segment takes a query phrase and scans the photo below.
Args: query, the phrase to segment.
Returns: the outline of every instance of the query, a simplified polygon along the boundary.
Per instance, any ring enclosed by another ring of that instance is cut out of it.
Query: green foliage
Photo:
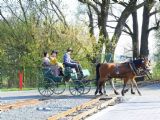
[[[63,55],[68,47],[72,47],[74,51],[72,56],[74,60],[80,61],[83,67],[92,70],[90,63],[86,57],[86,55],[92,53],[93,49],[93,45],[96,39],[90,38],[89,34],[85,31],[83,26],[70,26],[66,29],[61,23],[53,24],[43,24],[35,25],[35,21],[28,21],[28,24],[25,24],[21,21],[16,20],[18,21],[9,20],[12,18],[9,18],[8,21],[11,21],[9,27],[4,21],[0,21],[0,42],[1,40],[0,49],[0,59],[1,71],[5,71],[2,73],[4,73],[1,77],[3,84],[3,86],[8,87],[18,87],[18,70],[22,67],[25,71],[24,82],[24,86],[27,87],[35,87],[38,79],[36,78],[37,74],[37,69],[33,69],[33,67],[37,67],[41,66],[41,63],[44,51],[49,51],[47,52],[51,53],[51,51],[55,49],[59,51],[58,58],[59,61],[62,62]],[[5,70],[6,70],[8,71],[6,73]]]
[[[24,25],[20,22],[17,23],[13,26],[15,35],[14,36],[9,32],[10,30],[4,24],[2,20],[0,23],[2,29],[1,29],[0,33],[2,34],[0,39],[4,39],[0,47],[0,54],[1,62],[8,64],[15,64],[21,66],[26,66],[30,65],[32,66],[36,66],[40,65],[41,60],[43,51],[47,51],[50,53],[52,49],[57,49],[59,52],[59,61],[63,60],[61,59],[64,53],[68,47],[72,47],[74,50],[73,57],[76,59],[80,59],[84,57],[88,53],[92,52],[93,42],[92,38],[91,40],[88,33],[84,32],[83,27],[79,26],[70,26],[70,28],[66,29],[60,24],[52,25],[48,25],[35,27],[31,22],[28,26]]]
[[[24,12],[21,8],[19,2],[14,3],[10,3],[10,1],[6,1],[2,6],[1,13],[1,17],[6,13],[3,10],[7,11],[9,15],[2,17],[6,19],[0,19],[0,43],[1,41],[0,48],[0,73],[3,72],[3,76],[1,73],[0,79],[4,82],[6,87],[17,87],[18,83],[18,78],[17,74],[19,69],[24,70],[24,82],[25,80],[24,86],[29,87],[32,83],[34,84],[37,80],[36,75],[41,73],[37,72],[41,64],[42,59],[44,50],[50,52],[55,49],[59,51],[58,58],[59,62],[62,62],[63,55],[68,47],[72,47],[74,51],[72,56],[74,60],[80,61],[83,67],[92,70],[91,61],[85,56],[89,55],[94,56],[93,51],[94,46],[96,42],[95,38],[91,38],[88,32],[89,31],[86,27],[79,25],[69,25],[65,23],[65,18],[62,12],[58,8],[54,11],[50,9],[46,8],[46,4],[50,4],[51,8],[51,2],[38,2],[35,4],[31,4],[35,2],[33,1],[29,2],[23,1],[22,6],[24,8]]]

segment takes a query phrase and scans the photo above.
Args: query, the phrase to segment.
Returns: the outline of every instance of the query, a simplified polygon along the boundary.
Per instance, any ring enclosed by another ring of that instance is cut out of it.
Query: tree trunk
[[[137,11],[135,11],[132,13],[133,23],[133,29],[132,40],[133,54],[133,59],[137,58],[139,55],[139,40],[138,37],[139,39],[139,35],[138,32],[139,34],[138,28],[138,24],[137,15]]]
[[[89,12],[88,10],[89,23],[89,29],[90,37],[94,36],[94,30],[93,17],[91,9],[89,5],[88,4],[88,8]]]
[[[101,53],[102,53],[103,47],[109,39],[109,37],[106,27],[107,22],[106,22],[108,18],[108,12],[109,8],[110,0],[102,0],[101,9],[101,11],[99,15],[98,16],[98,20],[99,34],[99,38],[98,45],[100,49],[99,48],[100,52]]]
[[[149,15],[150,11],[146,5],[145,4],[143,11],[143,17],[142,28],[141,43],[140,52],[140,56],[141,56],[145,57],[149,55],[148,43],[148,39],[149,33],[148,35],[149,21]]]
[[[142,27],[141,40],[140,55],[142,57],[148,57],[149,53],[148,42],[149,30],[148,32],[149,26],[149,24],[150,12],[154,4],[154,0],[146,0],[147,3],[144,5],[143,12],[143,18]]]

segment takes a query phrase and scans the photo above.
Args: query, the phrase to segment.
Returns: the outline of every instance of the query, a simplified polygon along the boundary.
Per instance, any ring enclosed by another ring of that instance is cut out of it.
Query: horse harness
[[[137,59],[139,60],[134,60],[129,62],[123,63],[121,64],[125,64],[127,68],[130,67],[132,72],[137,75],[139,75],[139,74],[138,70],[140,66],[141,66],[143,62],[142,63],[143,59]],[[120,66],[120,64],[116,64],[115,71],[116,74],[120,74],[119,68]]]

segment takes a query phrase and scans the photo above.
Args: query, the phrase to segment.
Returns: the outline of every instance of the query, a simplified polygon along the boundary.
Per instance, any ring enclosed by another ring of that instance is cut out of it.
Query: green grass
[[[5,91],[3,92],[12,91],[20,91],[20,89],[18,88],[1,88],[0,91]],[[22,91],[32,90],[36,90],[38,88],[23,88]]]

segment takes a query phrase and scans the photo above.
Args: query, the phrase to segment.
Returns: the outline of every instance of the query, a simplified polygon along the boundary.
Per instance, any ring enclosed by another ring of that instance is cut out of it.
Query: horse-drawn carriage
[[[64,68],[63,75],[64,76],[55,75],[53,72],[53,68],[49,67],[45,67],[47,68],[42,68],[42,74],[43,72],[42,78],[38,85],[38,89],[39,93],[43,96],[50,96],[54,93],[55,94],[61,94],[65,91],[67,84],[69,88],[69,92],[73,95],[79,95],[86,94],[90,91],[91,87],[90,81],[86,78],[90,76],[88,69],[83,69],[82,71],[85,78],[80,74],[78,73],[73,69],[69,67]]]
[[[105,85],[106,80],[109,80],[113,89],[114,89],[115,94],[119,94],[118,93],[115,88],[112,81],[112,78],[119,78],[124,80],[124,83],[122,91],[122,95],[124,95],[126,85],[129,80],[131,81],[131,93],[133,93],[134,95],[133,88],[133,84],[134,84],[136,88],[138,93],[141,95],[140,91],[139,91],[135,80],[134,80],[137,76],[135,69],[140,70],[139,72],[141,76],[146,76],[150,79],[152,79],[148,76],[151,76],[147,67],[149,64],[149,63],[148,59],[137,59],[139,60],[135,60],[132,62],[127,62],[118,64],[116,63],[107,63],[97,64],[96,68],[96,72],[97,88],[95,94],[99,93],[102,94],[102,86],[106,86]],[[50,96],[54,93],[57,94],[61,94],[65,91],[67,84],[69,88],[69,92],[73,95],[79,95],[86,94],[90,91],[91,87],[91,82],[85,78],[81,76],[82,75],[78,73],[74,70],[69,67],[66,67],[64,70],[64,75],[62,76],[55,76],[52,72],[51,68],[43,68],[43,78],[40,82],[38,86],[38,90],[41,95],[46,96]],[[90,75],[89,71],[86,69],[87,70],[82,70],[84,75],[86,77]],[[117,68],[118,70],[119,73],[117,73]],[[104,92],[105,94],[105,90],[104,88]],[[133,65],[134,63],[134,67]],[[118,69],[117,67],[118,65]]]

